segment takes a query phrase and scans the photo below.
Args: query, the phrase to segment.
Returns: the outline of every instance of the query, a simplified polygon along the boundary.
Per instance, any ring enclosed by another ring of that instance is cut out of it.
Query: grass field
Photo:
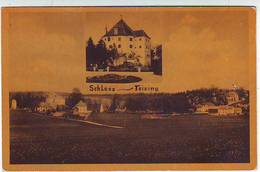
[[[23,111],[11,111],[10,132],[11,130],[11,153],[10,158],[12,164],[41,163],[154,163],[158,162],[165,163],[179,163],[190,162],[194,163],[213,162],[249,162],[249,121],[247,117],[223,117],[201,116],[190,115],[182,116],[175,116],[169,119],[153,120],[143,120],[139,118],[130,118],[130,114],[123,118],[122,125],[126,127],[122,129],[107,128],[63,119],[57,119],[45,116],[37,115]]]

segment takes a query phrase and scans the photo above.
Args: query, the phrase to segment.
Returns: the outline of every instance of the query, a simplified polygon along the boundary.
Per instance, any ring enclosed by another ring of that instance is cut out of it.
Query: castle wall
[[[105,43],[107,48],[110,49],[112,48],[115,43],[117,49],[119,53],[124,54],[122,53],[130,54],[133,50],[134,52],[134,37],[132,36],[111,36],[109,37],[103,37],[103,39],[102,39]],[[110,41],[108,40],[110,37]],[[132,39],[132,41],[129,40]]]
[[[136,55],[140,56],[139,60],[141,61],[139,62],[145,66],[150,66],[151,64],[151,44],[150,39],[147,38],[143,36],[144,37],[136,37],[135,40],[135,51]]]
[[[145,36],[141,37],[125,36],[111,36],[109,37],[103,37],[102,39],[105,43],[107,48],[110,49],[115,45],[119,53],[124,54],[122,53],[126,53],[128,55],[133,52],[138,56],[139,56],[140,63],[144,66],[150,66],[151,64],[151,44],[150,39],[146,38]],[[109,39],[110,37],[110,41]]]

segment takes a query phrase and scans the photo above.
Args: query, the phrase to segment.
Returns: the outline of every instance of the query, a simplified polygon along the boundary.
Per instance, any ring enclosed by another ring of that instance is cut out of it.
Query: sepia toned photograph
[[[52,164],[55,170],[149,170],[244,169],[254,169],[256,162],[256,126],[255,33],[255,9],[250,7],[206,7],[202,8],[190,7],[183,8],[169,7],[126,7],[122,8],[110,7],[71,7],[67,8],[4,8],[3,13],[3,31],[4,35],[3,58],[3,100],[3,138],[6,142],[3,153],[5,167],[16,170],[20,167],[25,170],[48,170],[48,165]]]
[[[105,28],[105,32],[96,45],[90,36],[87,42],[86,53],[86,68],[88,76],[86,81],[90,83],[131,83],[143,81],[148,82],[160,82],[162,74],[162,45],[158,44],[152,45],[153,41],[152,40],[143,29],[139,30],[133,30],[124,20],[122,15],[120,15],[120,19],[109,31],[106,24]],[[109,24],[112,22],[108,22],[110,18],[107,18],[106,23]],[[89,25],[91,25],[91,21],[88,21]],[[94,23],[92,27],[95,27]],[[98,24],[103,23],[99,22]]]
[[[232,163],[246,163],[250,162],[249,153],[249,92],[243,89],[227,90],[213,88],[211,89],[202,89],[179,93],[138,94],[102,95],[83,95],[76,89],[70,94],[35,92],[16,92],[10,94],[10,105],[11,143],[10,162],[14,164],[41,163],[195,163],[210,163],[214,162],[221,163],[227,162]]]

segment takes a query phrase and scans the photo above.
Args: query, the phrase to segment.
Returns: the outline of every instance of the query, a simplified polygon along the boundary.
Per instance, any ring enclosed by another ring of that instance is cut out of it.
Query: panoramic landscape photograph
[[[84,95],[77,89],[73,89],[73,93],[19,92],[10,93],[10,113],[11,147],[10,157],[11,163],[17,164],[38,163],[160,163],[211,163],[215,162],[244,163],[249,162],[249,92],[243,89],[229,90],[210,88],[177,93],[133,94],[107,95]]]
[[[8,129],[8,160],[11,165],[78,164],[179,164],[201,164],[218,163],[247,164],[252,163],[252,119],[256,118],[252,110],[254,97],[254,81],[252,81],[252,51],[250,23],[252,12],[251,8],[182,8],[139,8],[86,8],[66,10],[40,9],[36,11],[28,9],[6,10],[8,14],[6,39],[8,44],[8,61],[4,61],[7,70],[6,85],[8,106],[4,115]]]

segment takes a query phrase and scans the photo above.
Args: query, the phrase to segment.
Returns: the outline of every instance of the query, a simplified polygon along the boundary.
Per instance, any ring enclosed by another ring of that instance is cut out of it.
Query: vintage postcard
[[[5,170],[71,170],[219,170],[237,170],[254,169],[256,165],[256,19],[256,9],[252,7],[85,7],[49,7],[25,8],[2,8],[3,80],[3,159]]]

